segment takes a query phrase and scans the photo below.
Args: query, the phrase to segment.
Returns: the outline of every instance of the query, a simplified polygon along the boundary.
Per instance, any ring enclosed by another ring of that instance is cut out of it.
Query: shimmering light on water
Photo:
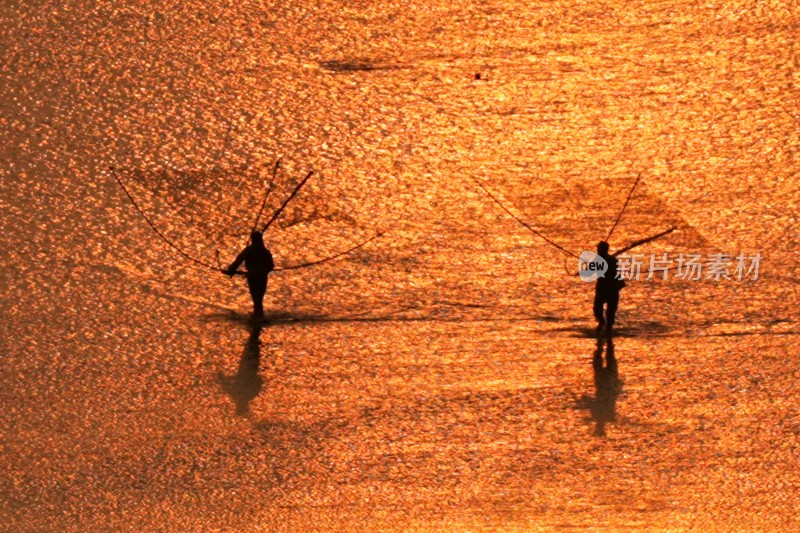
[[[0,11],[2,106],[2,312],[2,524],[10,530],[523,530],[573,527],[607,529],[796,530],[799,484],[797,255],[799,79],[798,14],[793,2],[243,2],[7,2]],[[471,180],[480,179],[519,215],[575,254],[603,238],[639,171],[643,179],[611,242],[615,248],[677,224],[679,231],[642,249],[642,253],[762,253],[759,281],[634,281],[624,290],[614,351],[618,368],[594,366],[590,287],[565,274],[564,258],[493,205]],[[247,319],[249,300],[242,282],[193,267],[160,241],[134,211],[106,169],[113,164],[157,225],[190,254],[210,263],[230,261],[244,242],[276,157],[284,161],[272,210],[309,169],[318,172],[266,237],[280,267],[327,256],[383,230],[387,235],[340,261],[270,276],[268,324],[256,332]]]

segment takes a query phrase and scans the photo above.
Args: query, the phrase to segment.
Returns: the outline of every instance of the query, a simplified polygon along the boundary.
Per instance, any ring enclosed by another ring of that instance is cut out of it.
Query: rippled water
[[[166,530],[517,530],[550,529],[797,530],[800,447],[797,256],[799,79],[798,16],[794,2],[286,2],[43,2],[7,2],[0,10],[2,101],[2,341],[2,492],[0,521],[9,531]],[[612,239],[613,249],[676,225],[679,230],[638,250],[643,254],[762,254],[759,281],[632,281],[624,291],[613,346],[593,339],[592,287],[565,273],[576,265],[507,216],[474,183],[477,178],[523,219],[574,254],[591,247],[606,234],[638,173],[643,177]],[[228,263],[244,244],[275,159],[284,157],[270,213],[308,170],[317,172],[266,236],[279,267],[314,261],[384,231],[384,236],[338,262],[271,275],[265,325],[253,326],[244,282],[190,264],[158,239],[126,199],[107,169],[113,165],[155,224],[189,254],[209,263]]]

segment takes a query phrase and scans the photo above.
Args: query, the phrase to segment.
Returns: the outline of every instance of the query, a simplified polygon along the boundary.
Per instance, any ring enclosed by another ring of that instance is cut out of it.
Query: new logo
[[[608,270],[608,265],[607,261],[597,254],[590,251],[583,251],[579,256],[579,275],[582,280],[586,282],[591,282],[595,281],[599,278],[603,278]]]

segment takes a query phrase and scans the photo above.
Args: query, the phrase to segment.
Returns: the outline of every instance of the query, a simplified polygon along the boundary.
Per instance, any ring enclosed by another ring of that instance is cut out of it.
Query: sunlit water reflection
[[[217,530],[533,529],[567,527],[795,530],[798,526],[798,313],[796,306],[798,92],[797,13],[786,3],[461,2],[457,3],[184,3],[154,8],[149,1],[120,3],[52,2],[5,6],[0,14],[3,149],[2,231],[3,477],[2,523],[11,530]],[[623,292],[618,334],[611,346],[593,339],[591,287],[564,273],[576,266],[501,211],[474,184],[480,179],[518,215],[575,254],[604,238],[638,172],[643,179],[611,241],[614,249],[677,224],[678,231],[641,249],[641,254],[762,254],[760,280],[632,281]],[[266,236],[279,267],[323,258],[384,230],[387,234],[339,262],[271,275],[264,327],[251,325],[244,282],[194,267],[159,240],[133,209],[106,169],[113,164],[156,224],[187,253],[208,263],[229,262],[244,244],[276,157],[284,161],[269,208],[274,209],[309,169],[318,172]]]

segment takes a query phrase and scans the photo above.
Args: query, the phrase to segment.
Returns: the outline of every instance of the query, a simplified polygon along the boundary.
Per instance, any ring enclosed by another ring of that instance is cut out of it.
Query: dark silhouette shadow
[[[638,337],[642,336],[651,337],[685,336],[678,328],[665,325],[655,321],[630,324],[625,327],[615,327],[612,332],[598,332],[596,328],[582,325],[568,326],[553,328],[545,330],[546,332],[559,333],[571,333],[570,336],[578,338]]]
[[[260,360],[260,336],[262,329],[262,323],[252,320],[250,334],[243,351],[236,374],[229,376],[219,373],[218,380],[224,392],[230,396],[236,405],[236,414],[242,416],[249,416],[249,403],[257,397],[263,386],[263,378],[258,375]]]
[[[465,309],[486,309],[492,306],[477,304],[469,304],[446,302],[432,307],[426,315],[404,316],[404,312],[417,312],[422,308],[418,306],[412,306],[382,315],[376,315],[368,311],[361,313],[344,316],[286,311],[278,311],[266,313],[261,319],[262,326],[267,327],[298,323],[364,323],[387,322],[520,322],[538,321],[553,322],[558,318],[547,316],[502,317],[492,316],[483,316],[472,318],[466,318],[460,315],[449,317],[434,316],[436,312],[444,308]],[[250,323],[254,318],[250,315],[233,309],[221,308],[225,311],[203,315],[200,320],[207,322],[227,322]]]
[[[619,279],[618,262],[615,256],[609,253],[609,243],[601,240],[597,245],[597,255],[604,260],[607,266],[607,271],[603,277],[598,277],[595,283],[595,292],[593,304],[593,314],[598,323],[597,328],[598,335],[603,332],[610,336],[616,319],[616,313],[619,305],[620,291],[625,285],[625,280]]]
[[[252,231],[248,246],[240,253],[224,272],[228,276],[233,277],[243,262],[247,269],[246,277],[249,291],[253,302],[253,317],[259,319],[264,317],[263,304],[263,299],[266,293],[269,273],[273,271],[275,266],[272,254],[265,246],[262,231]]]
[[[366,72],[382,70],[397,70],[411,68],[411,65],[393,64],[367,58],[356,58],[349,60],[332,60],[320,62],[320,66],[327,70],[337,72],[351,72],[362,71]]]
[[[617,361],[615,357],[613,340],[609,338],[605,339],[600,338],[597,342],[592,361],[595,389],[595,397],[584,396],[578,403],[578,407],[589,410],[596,424],[595,435],[602,437],[606,436],[605,427],[607,423],[616,421],[616,401],[622,390],[622,382],[619,378]],[[605,361],[603,357],[604,341],[607,347]]]

